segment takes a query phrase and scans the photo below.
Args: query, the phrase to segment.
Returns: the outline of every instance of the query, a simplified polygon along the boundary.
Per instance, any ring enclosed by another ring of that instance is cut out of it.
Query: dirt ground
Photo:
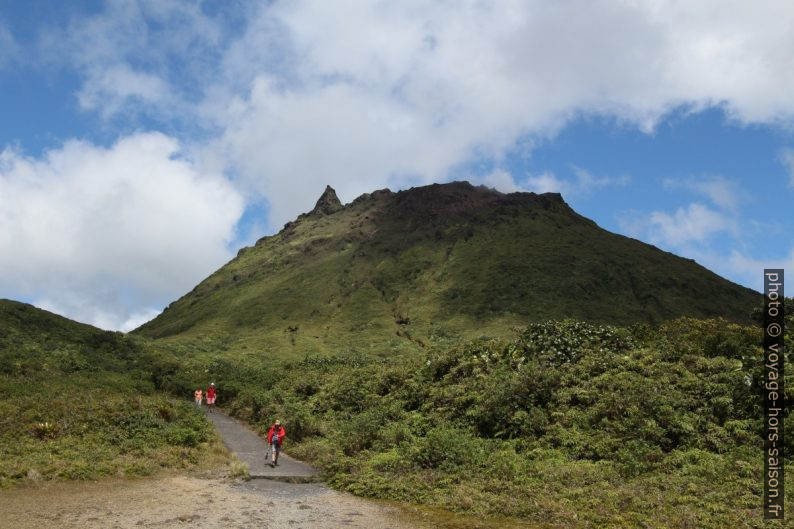
[[[355,528],[380,529],[501,527],[493,524],[447,517],[368,500],[337,492],[318,484],[292,484],[262,479],[245,482],[197,474],[172,474],[140,479],[108,479],[97,482],[76,482],[42,483],[0,493],[0,529],[57,528],[215,528],[320,529]]]
[[[182,527],[209,528],[294,528],[305,527],[350,528],[379,527],[386,528],[421,527],[415,523],[407,524],[398,520],[398,510],[334,492],[317,485],[288,484],[277,482],[232,482],[181,475],[131,480],[105,480],[95,483],[53,483],[0,493],[0,528],[56,528],[159,528]]]

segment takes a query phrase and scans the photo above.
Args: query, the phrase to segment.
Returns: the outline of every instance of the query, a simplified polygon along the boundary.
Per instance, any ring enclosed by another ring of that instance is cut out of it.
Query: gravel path
[[[250,477],[255,478],[265,478],[293,482],[313,482],[318,480],[318,472],[307,464],[291,458],[283,451],[279,457],[279,465],[273,468],[265,463],[266,451],[266,440],[243,423],[220,412],[216,409],[213,413],[208,413],[207,417],[213,422],[218,430],[227,449],[237,455],[240,460],[248,466]],[[289,444],[289,431],[285,443]]]

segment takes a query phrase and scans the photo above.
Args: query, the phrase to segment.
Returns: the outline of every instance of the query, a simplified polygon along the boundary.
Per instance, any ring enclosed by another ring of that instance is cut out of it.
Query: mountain
[[[728,281],[695,263],[636,240],[608,232],[571,209],[558,193],[504,193],[455,181],[396,192],[382,190],[362,195],[344,207],[331,187],[327,187],[313,210],[286,224],[279,233],[258,240],[136,332],[152,338],[201,342],[210,349],[288,356],[298,353],[359,351],[386,354],[417,349],[448,338],[507,334],[511,328],[532,321],[568,318],[622,324],[659,321],[685,315],[746,321],[751,310],[761,302],[761,294]]]
[[[121,333],[105,331],[86,324],[79,323],[31,305],[0,298],[0,374],[12,376],[35,375],[48,375],[100,370],[121,371],[128,369],[139,353],[139,347]]]

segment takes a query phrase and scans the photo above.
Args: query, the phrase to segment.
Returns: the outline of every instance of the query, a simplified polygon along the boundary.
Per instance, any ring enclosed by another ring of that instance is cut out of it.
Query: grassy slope
[[[3,386],[4,399],[0,403],[0,488],[38,479],[86,479],[105,475],[148,474],[162,467],[190,467],[216,456],[208,449],[215,435],[200,414],[187,403],[177,403],[156,391],[150,373],[145,370],[152,353],[137,340],[84,325],[22,303],[0,299],[0,380]]]
[[[335,353],[350,351],[388,355],[419,351],[426,343],[445,343],[448,338],[509,335],[512,327],[532,321],[567,317],[611,323],[664,320],[681,315],[701,317],[721,316],[742,321],[761,298],[757,293],[729,282],[694,263],[635,240],[607,232],[571,210],[557,195],[502,194],[460,183],[415,188],[401,193],[379,192],[364,196],[332,215],[306,215],[238,255],[137,333],[186,346],[201,344],[219,352],[289,358],[306,353]]]

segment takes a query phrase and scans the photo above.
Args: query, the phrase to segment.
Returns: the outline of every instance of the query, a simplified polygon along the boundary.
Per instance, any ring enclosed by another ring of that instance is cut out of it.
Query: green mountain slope
[[[209,425],[187,399],[177,402],[155,389],[153,373],[147,370],[160,355],[147,349],[141,339],[84,325],[23,303],[0,299],[0,374],[6,398],[0,400],[0,490],[26,482],[59,479],[90,479],[111,475],[146,475],[166,467],[183,468],[215,461],[207,442],[214,442],[214,435]]]
[[[120,333],[105,331],[74,321],[27,304],[0,298],[0,374],[15,376],[61,373],[69,373],[84,370],[96,371],[100,370],[119,371],[127,370],[140,353],[139,347]]]
[[[204,341],[215,349],[286,356],[298,353],[354,350],[386,354],[415,350],[446,337],[506,336],[514,326],[558,317],[621,324],[664,320],[683,315],[699,317],[721,316],[742,322],[761,299],[760,294],[727,281],[695,263],[633,239],[607,232],[572,210],[558,194],[503,193],[462,182],[421,187],[395,193],[385,190],[363,195],[344,207],[328,187],[313,211],[287,224],[278,234],[260,239],[136,332],[152,338]]]

